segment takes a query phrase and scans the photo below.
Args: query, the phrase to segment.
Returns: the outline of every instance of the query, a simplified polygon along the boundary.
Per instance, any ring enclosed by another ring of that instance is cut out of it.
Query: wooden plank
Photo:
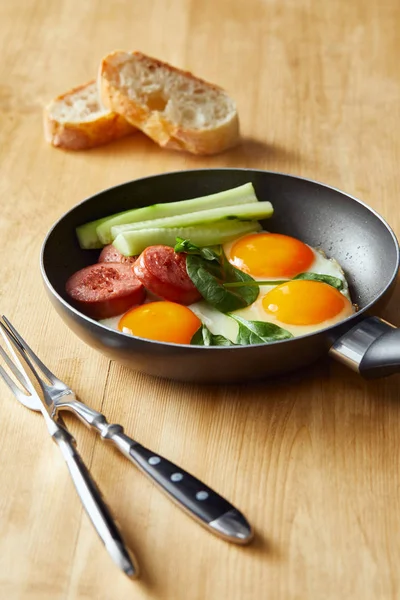
[[[169,0],[98,2],[17,0],[0,4],[0,165],[1,311],[11,319],[50,367],[77,390],[81,397],[142,442],[202,478],[242,509],[258,532],[250,547],[234,547],[208,534],[170,502],[126,460],[71,418],[67,422],[140,562],[144,576],[132,583],[115,569],[82,510],[58,450],[49,442],[40,416],[23,409],[3,387],[0,411],[2,434],[0,441],[0,595],[10,600],[114,599],[119,598],[191,600],[216,599],[395,599],[400,595],[399,561],[399,377],[368,383],[326,359],[301,373],[265,384],[235,387],[202,387],[155,380],[112,363],[75,337],[51,309],[40,280],[39,253],[46,231],[65,210],[92,193],[127,180],[155,173],[208,166],[250,167],[287,172],[327,182],[363,199],[386,218],[399,235],[400,89],[398,70],[400,5],[396,0],[337,2],[258,0]],[[95,76],[100,57],[115,48],[138,49],[187,69],[228,89],[238,102],[243,138],[241,146],[220,156],[202,158],[162,150],[140,134],[89,152],[71,153],[50,148],[43,140],[41,110],[50,98]],[[393,322],[400,323],[400,291],[395,293],[383,316]]]

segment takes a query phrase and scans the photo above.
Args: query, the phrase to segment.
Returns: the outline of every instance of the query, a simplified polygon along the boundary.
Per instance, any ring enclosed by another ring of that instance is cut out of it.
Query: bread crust
[[[83,150],[107,144],[134,132],[136,128],[118,113],[108,112],[87,120],[78,122],[70,121],[63,122],[52,116],[52,108],[56,103],[64,101],[70,97],[80,93],[87,87],[95,83],[95,79],[82,85],[76,87],[54,99],[44,110],[43,115],[43,120],[45,139],[53,146],[71,150]]]
[[[105,107],[120,114],[130,123],[141,130],[162,147],[177,150],[184,150],[194,154],[203,155],[210,155],[219,153],[236,145],[239,141],[239,119],[236,111],[223,123],[213,128],[196,129],[185,127],[166,118],[158,111],[136,102],[131,98],[119,87],[112,82],[118,81],[118,67],[113,64],[113,60],[120,52],[116,51],[103,58],[99,67],[98,85],[101,101]],[[178,73],[209,88],[226,94],[222,88],[198,78],[188,71],[183,71],[163,62],[144,55],[139,52],[130,53],[135,61],[151,61],[155,69],[164,69],[171,73]]]

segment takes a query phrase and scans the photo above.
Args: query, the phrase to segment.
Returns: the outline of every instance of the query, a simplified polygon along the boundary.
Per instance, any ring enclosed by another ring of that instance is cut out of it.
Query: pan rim
[[[328,333],[338,327],[351,329],[359,317],[370,310],[391,287],[396,279],[399,270],[400,252],[399,242],[393,230],[384,218],[374,209],[359,199],[334,186],[309,178],[282,172],[248,168],[223,167],[217,168],[185,169],[154,174],[131,180],[106,188],[87,197],[62,214],[53,224],[48,231],[42,243],[40,254],[40,268],[42,277],[50,293],[63,305],[66,310],[70,311],[90,325],[103,329],[119,337],[136,342],[147,343],[158,346],[201,351],[224,351],[237,352],[241,350],[253,348],[268,347],[293,342]],[[102,194],[133,183],[185,173],[204,173],[209,171],[218,172],[248,172],[279,176],[307,182],[337,192],[363,207],[382,223],[391,236],[396,252],[396,265],[393,273],[385,287],[377,296],[361,309],[349,317],[328,327],[293,338],[266,343],[254,344],[246,346],[196,346],[188,344],[177,344],[138,337],[115,330],[88,317],[68,303],[56,290],[48,278],[44,264],[44,256],[48,240],[59,223],[80,206]]]

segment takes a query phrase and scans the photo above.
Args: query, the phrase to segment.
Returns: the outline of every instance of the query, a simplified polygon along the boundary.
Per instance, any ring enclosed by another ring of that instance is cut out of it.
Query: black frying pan
[[[399,267],[399,246],[393,232],[381,217],[363,203],[336,189],[311,181],[287,175],[246,169],[206,169],[169,173],[137,180],[106,190],[87,199],[66,213],[51,229],[44,242],[41,255],[42,274],[50,300],[67,325],[87,343],[110,357],[139,371],[176,380],[196,382],[240,382],[260,379],[299,368],[311,363],[327,352],[367,377],[384,376],[400,370],[400,331],[369,313],[388,301]],[[275,210],[273,217],[266,222],[268,230],[291,235],[315,247],[320,247],[340,262],[347,276],[353,301],[361,310],[344,322],[316,333],[284,341],[261,345],[240,347],[193,347],[142,340],[110,329],[83,315],[70,305],[64,291],[65,282],[73,272],[96,261],[98,252],[80,250],[75,235],[75,227],[88,221],[130,208],[206,195],[243,184],[249,181],[253,183],[259,200],[271,200]]]

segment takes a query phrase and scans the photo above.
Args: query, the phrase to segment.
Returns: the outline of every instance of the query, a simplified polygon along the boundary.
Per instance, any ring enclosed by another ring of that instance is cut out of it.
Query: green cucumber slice
[[[105,217],[82,225],[76,228],[76,233],[80,247],[83,249],[95,249],[102,248],[104,245],[100,240],[97,234],[97,227],[109,219],[109,217]]]
[[[121,234],[116,237],[113,244],[123,255],[130,256],[139,254],[148,246],[160,244],[175,247],[177,237],[188,239],[195,244],[199,246],[205,246],[221,244],[228,242],[242,235],[259,231],[262,229],[260,224],[256,221],[248,221],[244,222],[236,221],[227,221],[222,223],[212,224],[205,227],[163,228],[146,229],[135,231],[129,231]]]
[[[113,226],[153,220],[207,210],[211,208],[248,204],[258,202],[252,183],[248,183],[241,186],[210,195],[187,200],[160,204],[156,204],[146,207],[134,209],[111,216],[102,223],[97,226],[97,236],[104,245],[112,242],[111,229]]]
[[[211,209],[207,211],[202,211],[147,221],[115,226],[111,228],[112,239],[115,239],[119,234],[131,231],[136,231],[146,229],[178,227],[188,227],[196,225],[207,225],[215,222],[255,220],[264,219],[270,217],[273,212],[273,208],[270,202],[258,202],[253,204],[248,204],[237,206],[230,206]]]

